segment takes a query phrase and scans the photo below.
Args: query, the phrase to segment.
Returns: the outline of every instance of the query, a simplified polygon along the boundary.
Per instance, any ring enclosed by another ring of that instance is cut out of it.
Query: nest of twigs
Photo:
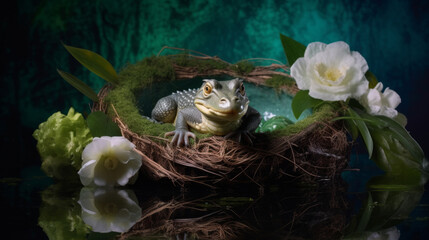
[[[134,143],[143,160],[142,171],[147,176],[155,180],[165,178],[169,179],[173,182],[181,184],[188,182],[194,182],[211,186],[222,183],[229,183],[252,182],[259,185],[266,181],[282,178],[291,178],[306,181],[313,181],[323,178],[332,178],[339,174],[347,165],[350,147],[344,127],[337,122],[333,122],[328,119],[313,122],[300,132],[284,136],[258,133],[252,146],[241,144],[224,138],[220,136],[213,136],[198,140],[193,146],[187,148],[171,146],[168,139],[160,136],[141,135],[130,130],[127,122],[123,121],[123,116],[116,111],[114,102],[103,101],[110,91],[111,86],[106,86],[99,93],[100,101],[93,106],[93,111],[106,111],[120,127],[122,135]],[[176,56],[171,54],[171,64],[174,69],[175,79],[188,79],[208,76],[213,77],[226,75],[241,78],[245,81],[260,85],[266,85],[267,81],[275,76],[282,76],[289,77],[287,65],[276,63],[266,66],[256,66],[250,71],[245,73],[234,70],[233,65],[218,58],[205,55],[197,55],[188,53],[190,59],[201,61],[219,61],[229,67],[221,69],[216,68],[200,70],[196,67],[177,64],[174,60]],[[298,90],[296,85],[284,85],[277,88],[293,96]]]

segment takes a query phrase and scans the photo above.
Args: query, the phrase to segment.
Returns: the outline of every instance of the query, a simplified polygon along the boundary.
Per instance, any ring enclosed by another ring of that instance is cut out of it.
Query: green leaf
[[[418,190],[399,191],[395,190],[389,191],[382,191],[378,190],[368,192],[372,197],[373,202],[376,203],[373,208],[370,220],[367,226],[367,230],[375,231],[392,227],[397,225],[401,222],[407,219],[411,213],[419,203],[423,194],[423,189]]]
[[[370,179],[367,184],[368,192],[368,198],[363,203],[358,215],[354,216],[351,220],[345,231],[346,235],[346,239],[361,239],[356,237],[367,235],[364,233],[370,234],[394,226],[407,219],[410,214],[418,205],[424,192],[424,185],[416,184],[412,177],[408,176],[393,176],[389,174],[377,176]],[[368,239],[366,237],[362,239]]]
[[[357,234],[366,232],[371,233],[381,231],[397,225],[408,218],[412,211],[416,208],[420,201],[423,194],[423,189],[411,189],[403,191],[393,190],[385,190],[377,189],[368,191],[368,199],[364,202],[359,214],[353,220],[359,223],[355,226],[351,226],[355,229],[348,229],[352,231],[352,236]]]
[[[345,119],[345,125],[348,131],[351,135],[354,141],[355,140],[356,140],[359,135],[359,131],[355,123],[352,119]]]
[[[405,125],[406,127],[408,121],[405,115],[401,113],[398,112],[398,115],[393,119],[397,122],[403,127],[405,128]]]
[[[344,120],[358,120],[370,123],[374,123],[374,121],[370,119],[359,117],[343,116],[341,117],[337,117],[332,119],[331,121]]]
[[[420,171],[416,169],[408,169],[398,174],[394,172],[389,172],[386,174],[381,176],[377,176],[370,179],[367,183],[367,187],[372,190],[380,190],[399,191],[420,190],[424,188],[424,185],[428,177]]]
[[[355,109],[350,111],[350,115],[359,115],[362,119],[367,119],[366,126],[369,131],[373,146],[373,153],[370,158],[383,170],[387,172],[391,176],[398,176],[414,179],[413,182],[425,182],[429,175],[428,170],[424,168],[427,164],[422,150],[418,143],[413,139],[403,126],[394,120],[384,116],[374,116],[362,111]]]
[[[98,102],[98,97],[94,90],[85,83],[73,75],[69,73],[57,69],[57,71],[63,79],[73,86],[74,87],[83,94],[95,102]]]
[[[98,54],[94,52],[85,49],[79,48],[74,47],[63,44],[67,51],[78,61],[86,68],[105,80],[116,85],[118,81],[118,77],[116,72],[112,65],[104,58]]]
[[[376,77],[372,72],[368,70],[365,74],[366,79],[369,81],[369,88],[373,88],[377,85],[378,81]]]
[[[356,112],[350,108],[348,110],[351,117],[356,118],[356,119],[352,120],[354,122],[358,129],[362,137],[367,148],[368,153],[370,157],[371,158],[373,151],[373,141],[371,135],[365,122],[365,121],[357,119],[361,117]]]
[[[120,130],[117,124],[112,121],[106,114],[100,111],[96,111],[88,115],[87,120],[87,124],[90,130],[93,137],[110,136],[120,136],[122,135]]]
[[[374,202],[373,202],[371,194],[369,194],[368,197],[367,201],[360,217],[360,220],[357,227],[356,231],[358,232],[362,232],[366,229],[371,217],[373,206],[374,208]]]
[[[417,161],[421,162],[424,157],[424,153],[420,146],[412,137],[404,127],[396,121],[390,118],[383,116],[373,116],[374,122],[377,122],[372,128],[380,128],[381,134],[385,134],[385,135],[389,134],[393,138],[397,140],[413,157]]]
[[[293,39],[282,34],[280,34],[280,38],[284,49],[289,66],[292,66],[293,64],[298,58],[303,57],[306,49],[306,46],[300,43]]]
[[[295,117],[297,119],[299,118],[304,110],[315,107],[323,102],[322,100],[312,98],[309,94],[309,90],[300,90],[294,97],[291,104],[292,110]]]

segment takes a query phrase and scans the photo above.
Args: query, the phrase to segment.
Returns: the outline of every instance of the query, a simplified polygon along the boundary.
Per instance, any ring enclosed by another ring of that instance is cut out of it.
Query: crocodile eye
[[[207,95],[211,93],[212,92],[212,88],[211,84],[207,83],[206,83],[203,89],[204,90],[204,94]]]
[[[239,89],[241,95],[244,96],[245,94],[245,88],[243,83],[241,83]]]

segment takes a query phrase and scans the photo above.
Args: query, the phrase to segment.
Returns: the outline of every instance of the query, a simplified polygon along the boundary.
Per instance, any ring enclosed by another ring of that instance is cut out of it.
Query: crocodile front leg
[[[186,118],[186,111],[181,111],[180,110],[177,116],[175,126],[175,130],[170,132],[167,132],[165,135],[166,137],[171,136],[173,136],[171,143],[173,145],[179,146],[179,147],[183,145],[187,147],[188,145],[189,147],[189,138],[191,138],[196,139],[196,135],[190,131],[189,131],[187,122],[185,116]]]
[[[176,101],[171,95],[160,99],[156,104],[151,114],[152,118],[159,122],[166,123],[173,123],[176,116],[176,114],[178,106]]]
[[[241,125],[240,126],[236,131],[230,133],[225,136],[226,139],[231,139],[241,143],[243,142],[250,145],[253,145],[253,141],[255,138],[255,136],[253,136],[253,132],[256,130],[259,125],[261,121],[261,116],[259,112],[255,109],[249,106],[248,110],[244,116],[243,116]]]

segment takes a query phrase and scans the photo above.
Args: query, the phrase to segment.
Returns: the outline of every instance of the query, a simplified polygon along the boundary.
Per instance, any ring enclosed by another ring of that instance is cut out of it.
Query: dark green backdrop
[[[11,6],[3,7],[1,26],[2,85],[1,110],[1,145],[4,153],[8,151],[13,158],[8,167],[2,167],[2,175],[17,175],[23,166],[40,164],[31,134],[37,126],[53,113],[60,110],[64,112],[71,106],[82,112],[89,111],[89,101],[58,76],[56,68],[71,72],[97,90],[103,85],[103,81],[83,68],[63,48],[60,42],[98,52],[106,58],[119,70],[127,63],[133,63],[143,58],[157,53],[165,45],[196,50],[211,55],[216,55],[230,62],[252,57],[273,58],[286,62],[279,38],[279,32],[290,36],[306,44],[313,41],[331,42],[341,40],[348,42],[353,50],[358,51],[366,58],[371,69],[383,83],[397,91],[403,99],[398,109],[409,117],[408,129],[428,153],[427,123],[429,95],[428,88],[429,64],[427,59],[429,34],[428,1],[346,1],[304,1],[300,0],[282,1],[269,0],[265,1],[248,0],[244,1],[198,1],[158,0],[154,1],[80,0],[19,0],[10,2]]]

